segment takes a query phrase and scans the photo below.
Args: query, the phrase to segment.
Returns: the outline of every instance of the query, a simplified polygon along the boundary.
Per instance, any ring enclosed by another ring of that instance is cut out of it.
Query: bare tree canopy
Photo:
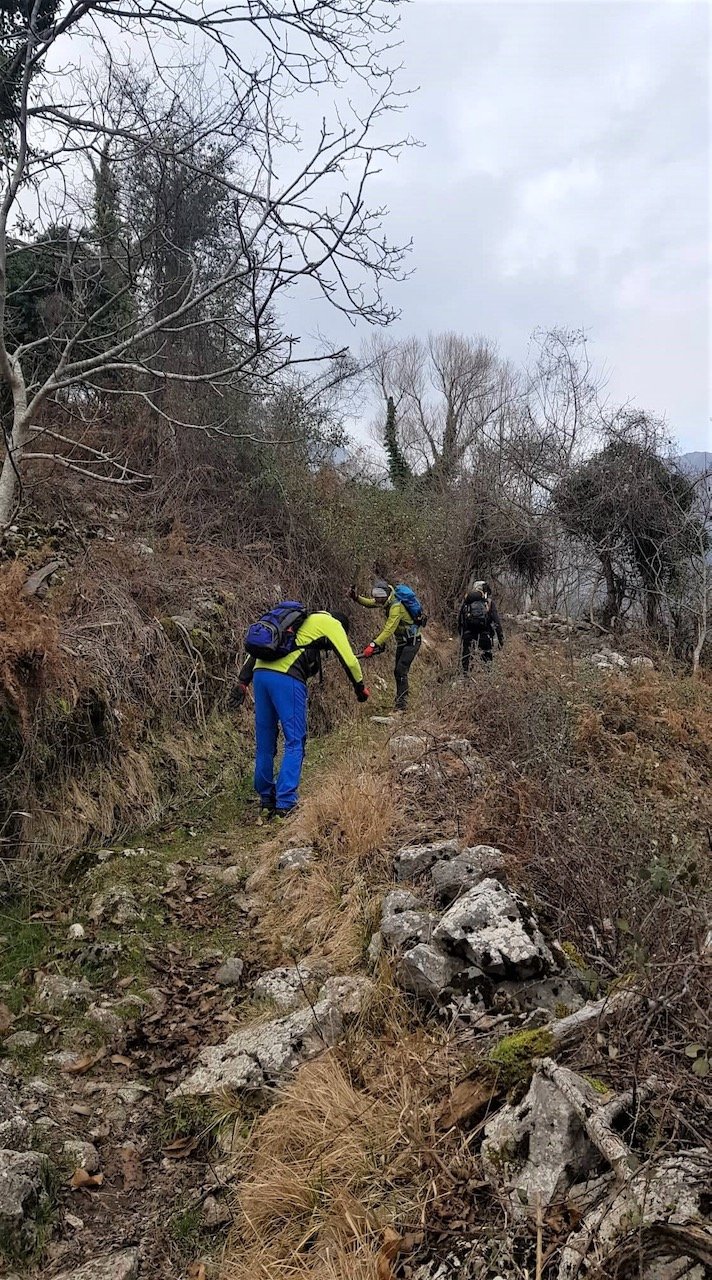
[[[458,478],[470,452],[482,438],[507,400],[507,371],[498,358],[494,347],[482,338],[470,338],[452,333],[430,335],[426,343],[414,338],[397,343],[374,339],[367,357],[373,383],[386,404],[389,398],[393,400],[398,446],[413,472],[446,487]]]
[[[0,528],[10,520],[23,470],[29,460],[48,458],[122,485],[141,479],[112,450],[91,443],[85,433],[107,394],[133,395],[176,428],[191,425],[231,429],[229,393],[247,381],[257,390],[297,360],[297,340],[281,330],[277,313],[279,298],[303,278],[346,315],[384,325],[394,314],[382,285],[400,277],[405,249],[389,243],[382,230],[383,209],[368,207],[366,192],[370,177],[401,144],[386,137],[383,118],[401,106],[391,63],[398,8],[396,0],[318,0],[297,8],[286,0],[200,5],[163,0],[151,6],[90,0],[64,5],[55,0],[13,1],[0,16],[0,151],[3,185],[0,207],[0,353],[6,452],[0,483]],[[320,86],[335,97],[331,121],[325,117],[310,139],[295,126],[295,95]],[[50,305],[34,308],[35,327],[16,323],[40,284]],[[79,213],[77,192],[93,173],[94,218]],[[166,391],[176,384],[189,391],[187,420]],[[207,55],[203,67],[191,66],[187,49],[198,44]],[[339,88],[348,80],[353,88],[349,99]]]

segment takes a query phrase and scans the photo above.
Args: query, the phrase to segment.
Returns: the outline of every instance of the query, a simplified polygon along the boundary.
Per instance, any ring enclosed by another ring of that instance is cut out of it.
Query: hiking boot
[[[296,805],[286,809],[276,808],[272,814],[273,819],[279,821],[285,821],[296,813],[298,806]]]

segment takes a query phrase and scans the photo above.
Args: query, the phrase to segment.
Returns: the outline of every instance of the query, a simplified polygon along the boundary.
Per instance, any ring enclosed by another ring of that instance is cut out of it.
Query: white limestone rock
[[[407,910],[390,916],[382,920],[380,932],[385,948],[392,952],[402,952],[418,943],[430,941],[434,929],[438,922],[438,917],[430,912]]]
[[[394,860],[394,871],[396,881],[400,882],[416,880],[430,870],[438,862],[453,859],[460,853],[460,841],[451,839],[402,847],[396,854]]]
[[[484,1175],[507,1196],[510,1212],[516,1219],[535,1215],[537,1202],[544,1208],[564,1195],[572,1184],[590,1173],[599,1158],[572,1106],[549,1079],[537,1072],[533,1078],[526,1097],[516,1106],[506,1105],[486,1124],[481,1156]],[[570,1072],[577,1089],[595,1106],[597,1102],[595,1091],[584,1079]]]
[[[289,1012],[307,1003],[305,989],[314,976],[313,966],[303,961],[297,965],[278,967],[260,976],[255,982],[252,989],[256,999],[274,1002],[282,1012]]]
[[[140,1254],[138,1248],[129,1248],[116,1253],[102,1255],[77,1268],[73,1268],[58,1275],[54,1280],[135,1280],[139,1273]]]
[[[500,850],[492,846],[480,845],[465,849],[454,858],[438,861],[433,867],[431,873],[432,884],[438,901],[445,906],[449,904],[486,878],[496,876],[505,870],[505,858]]]
[[[280,856],[278,863],[279,870],[289,872],[305,869],[313,863],[314,857],[314,850],[312,846],[300,846],[286,849]]]
[[[433,941],[449,953],[462,957],[491,977],[525,979],[547,974],[555,965],[533,914],[522,899],[493,879],[486,879],[468,891],[445,912],[433,935]]]
[[[238,1030],[222,1044],[208,1047],[200,1054],[197,1067],[170,1097],[212,1095],[225,1089],[254,1091],[274,1085],[294,1072],[299,1065],[341,1041],[349,1021],[358,1015],[372,986],[367,979],[352,977],[336,977],[328,980],[321,989],[313,1006],[298,1009],[282,1017]]]
[[[450,987],[457,974],[462,972],[463,962],[445,954],[430,943],[419,943],[404,953],[398,962],[395,973],[396,979],[403,988],[422,999],[434,1002],[439,1001]]]

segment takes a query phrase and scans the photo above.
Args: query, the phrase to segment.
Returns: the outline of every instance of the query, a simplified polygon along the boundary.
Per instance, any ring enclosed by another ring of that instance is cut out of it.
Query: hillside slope
[[[708,1051],[710,687],[658,670],[590,660],[591,640],[554,639],[534,622],[518,634],[492,671],[478,670],[467,683],[453,677],[447,645],[431,647],[422,664],[417,702],[405,723],[359,716],[312,750],[303,812],[277,836],[255,825],[234,781],[215,779],[215,796],[120,850],[91,858],[56,901],[33,913],[4,961],[2,994],[9,1007],[2,1069],[27,1147],[47,1149],[57,1171],[40,1215],[27,1200],[23,1233],[3,1236],[21,1274],[68,1277],[92,1257],[92,1280],[133,1276],[296,1277],[366,1280],[603,1276],[700,1278],[709,1260],[704,1183],[710,1170],[699,1150],[709,1138]]]

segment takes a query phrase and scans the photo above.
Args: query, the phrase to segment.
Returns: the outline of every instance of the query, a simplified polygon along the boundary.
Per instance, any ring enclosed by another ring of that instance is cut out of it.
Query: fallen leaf
[[[15,1020],[14,1016],[6,1004],[0,1003],[0,1034],[7,1032]]]
[[[132,1059],[120,1054],[113,1054],[110,1060],[112,1064],[121,1066],[130,1067],[134,1066]]]
[[[134,1143],[130,1142],[119,1148],[118,1153],[125,1190],[142,1190],[146,1183],[146,1176],[138,1149]]]
[[[205,1262],[195,1262],[189,1267],[188,1274],[189,1280],[206,1280],[207,1274]]]
[[[463,1081],[454,1088],[451,1094],[440,1107],[436,1116],[437,1128],[444,1129],[459,1126],[485,1112],[498,1093],[497,1089],[489,1079],[469,1079]]]
[[[76,1114],[87,1117],[92,1114],[92,1109],[88,1106],[84,1104],[73,1104],[71,1110]]]
[[[377,1272],[378,1280],[396,1280],[391,1264],[397,1258],[403,1247],[403,1238],[397,1231],[390,1227],[386,1227],[383,1232],[382,1243],[377,1262]]]
[[[381,1253],[389,1260],[394,1260],[401,1251],[403,1243],[403,1237],[394,1229],[387,1226],[383,1232],[383,1240],[381,1248]]]
[[[88,1173],[86,1169],[80,1168],[76,1168],[70,1180],[70,1186],[74,1189],[95,1188],[102,1187],[104,1180],[104,1175],[102,1172],[93,1174]]]
[[[177,1139],[161,1149],[163,1155],[171,1159],[181,1159],[190,1155],[199,1145],[200,1139],[194,1135]]]
[[[90,1054],[86,1054],[62,1066],[62,1071],[71,1074],[82,1074],[89,1070],[106,1056],[106,1049],[102,1048],[98,1052]]]
[[[130,975],[121,979],[117,983],[118,988],[124,989],[131,985],[135,980],[135,975]]]

